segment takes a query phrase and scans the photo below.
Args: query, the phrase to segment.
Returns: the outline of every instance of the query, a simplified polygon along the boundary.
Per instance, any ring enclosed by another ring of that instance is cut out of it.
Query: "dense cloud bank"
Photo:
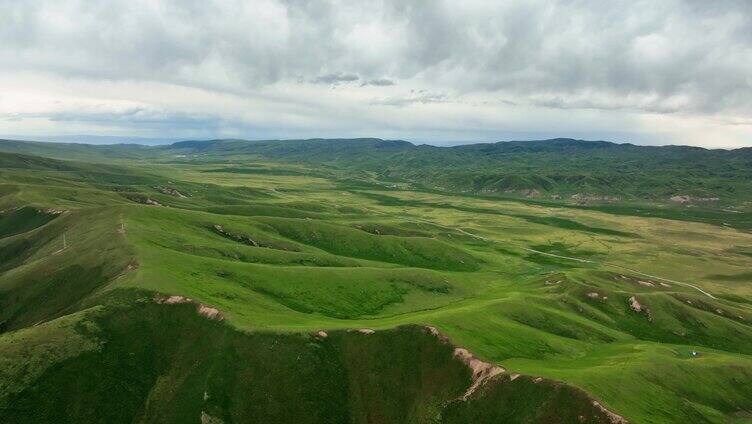
[[[81,123],[81,128],[117,128],[134,117],[145,128],[159,129],[206,120],[214,131],[267,132],[271,129],[318,133],[387,130],[396,135],[482,138],[486,135],[538,130],[535,123],[545,120],[566,133],[615,131],[671,133],[682,128],[707,128],[737,144],[737,138],[750,135],[752,104],[752,3],[745,1],[497,1],[386,1],[362,2],[261,0],[257,1],[64,1],[32,2],[0,1],[0,59],[9,66],[0,75],[0,87],[13,89],[0,103],[0,113],[7,119]],[[39,92],[14,107],[11,102],[46,82],[58,89]],[[430,116],[453,118],[431,123]],[[346,117],[347,124],[338,123],[332,116]],[[195,103],[181,106],[183,100]]]

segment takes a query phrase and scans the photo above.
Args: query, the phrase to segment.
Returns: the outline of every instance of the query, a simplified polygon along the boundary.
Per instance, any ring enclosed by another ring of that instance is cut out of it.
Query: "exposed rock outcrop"
[[[650,309],[640,303],[635,296],[631,296],[628,300],[629,305],[631,309],[635,312],[643,314],[647,316],[648,320],[652,322],[652,315]]]
[[[461,360],[464,363],[472,370],[472,383],[463,395],[462,399],[465,400],[487,381],[500,374],[505,373],[505,369],[487,362],[481,360],[476,357],[466,349],[457,347],[454,351],[454,356]]]
[[[160,295],[156,295],[153,300],[158,304],[173,305],[175,304],[196,303],[196,312],[200,315],[213,320],[222,321],[224,318],[223,314],[217,309],[204,304],[195,302],[193,299],[183,296],[177,295],[164,296]]]
[[[486,384],[498,379],[498,384],[510,384],[514,381],[523,376],[518,373],[508,373],[504,368],[482,360],[477,357],[466,349],[459,347],[454,347],[454,356],[468,366],[472,372],[472,383],[460,399],[461,401],[465,402],[480,388]],[[604,407],[600,402],[586,395],[581,390],[572,387],[572,390],[581,392],[587,398],[595,410],[604,416],[612,424],[629,424],[628,420]],[[441,333],[437,328],[430,326],[425,326],[424,329],[437,338],[442,342],[451,345],[449,338]],[[536,384],[547,384],[565,387],[564,383],[548,380],[541,377],[524,377]],[[585,417],[580,417],[581,420]]]
[[[594,195],[583,193],[577,193],[573,195],[572,194],[571,199],[579,204],[585,204],[593,202],[615,202],[620,200],[620,198],[616,196],[604,195]]]
[[[681,204],[701,203],[706,202],[715,202],[721,200],[717,197],[698,197],[686,195],[677,195],[670,197],[670,201]]]
[[[188,197],[176,189],[172,188],[173,187],[154,186],[153,188],[163,194],[164,194],[180,198],[184,198]]]

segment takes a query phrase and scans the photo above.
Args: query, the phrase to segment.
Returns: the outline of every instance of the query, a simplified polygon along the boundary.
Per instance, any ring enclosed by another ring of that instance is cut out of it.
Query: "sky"
[[[568,137],[648,144],[683,144],[717,148],[752,147],[752,0],[474,1],[335,1],[273,0],[239,1],[186,0],[34,1],[0,0],[0,131],[0,135],[38,139],[79,135],[168,139],[240,138],[378,137],[441,145],[474,142]]]

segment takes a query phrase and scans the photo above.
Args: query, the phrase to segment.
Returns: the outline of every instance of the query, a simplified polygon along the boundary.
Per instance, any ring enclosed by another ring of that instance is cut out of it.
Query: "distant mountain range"
[[[322,165],[349,170],[371,172],[380,180],[408,182],[430,189],[446,191],[585,202],[615,201],[625,199],[640,199],[703,204],[710,203],[733,204],[752,199],[752,148],[727,150],[682,146],[644,146],[559,138],[555,139],[474,144],[449,147],[415,145],[406,141],[364,138],[356,139],[250,140],[204,140],[182,141],[163,146],[121,145],[104,146],[59,144],[0,140],[0,151],[21,153],[66,159],[99,160],[118,158],[157,157],[173,161],[221,161],[225,162],[262,161],[294,162],[311,165]]]

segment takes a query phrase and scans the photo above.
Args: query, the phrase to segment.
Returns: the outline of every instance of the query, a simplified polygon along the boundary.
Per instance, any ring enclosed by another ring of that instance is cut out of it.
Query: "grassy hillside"
[[[624,200],[645,200],[669,202],[672,197],[686,196],[684,203],[699,205],[740,205],[752,195],[752,149],[714,150],[683,146],[647,146],[567,139],[502,142],[451,147],[417,146],[404,141],[373,139],[310,139],[306,140],[273,140],[263,141],[229,140],[185,141],[166,146],[150,147],[129,145],[97,146],[0,141],[0,151],[27,153],[60,158],[132,158],[161,157],[165,160],[194,163],[232,163],[240,159],[305,163],[315,165],[321,170],[322,165],[357,172],[367,171],[386,181],[404,181],[443,191],[569,200],[575,203],[596,203]],[[226,168],[227,172],[270,172],[269,168],[247,167]]]
[[[589,423],[609,423],[606,414],[594,407],[585,393],[549,382],[536,383],[528,379],[498,381],[474,398],[472,407],[461,400],[472,379],[471,370],[454,357],[452,348],[420,327],[406,327],[370,334],[340,331],[320,334],[243,334],[228,326],[199,316],[191,304],[157,305],[146,300],[136,307],[88,311],[74,323],[52,322],[14,335],[16,341],[26,341],[31,351],[5,351],[3,375],[18,375],[9,359],[31,364],[44,359],[37,343],[42,334],[50,338],[55,332],[73,332],[80,340],[71,341],[82,348],[54,352],[56,364],[38,374],[31,385],[0,396],[4,422],[163,422],[167,423],[206,422],[396,423],[413,422],[465,422],[477,420],[497,423],[499,417],[510,417],[504,422]],[[531,399],[545,399],[543,407]],[[493,416],[480,411],[494,411]]]
[[[416,182],[439,190],[547,198],[561,196],[583,202],[623,199],[646,199],[668,201],[672,196],[685,195],[698,199],[719,198],[727,203],[734,203],[752,195],[752,149],[729,151],[676,146],[661,147],[561,139],[472,145],[452,147],[415,146],[405,142],[368,139],[350,140],[300,140],[257,142],[233,141],[187,142],[165,147],[162,151],[190,156],[256,155],[266,159],[329,164],[344,168],[373,171],[382,179]]]
[[[680,216],[658,203],[643,206],[643,213],[632,213],[622,204],[584,206],[547,201],[449,193],[381,179],[373,171],[350,164],[315,167],[307,159],[264,159],[246,152],[246,141],[179,143],[181,159],[163,147],[137,159],[90,157],[91,162],[9,153],[0,154],[0,413],[3,422],[205,422],[616,422],[610,411],[633,423],[743,423],[752,419],[752,414],[752,294],[752,235],[744,224],[745,212],[730,213],[736,220]],[[365,152],[425,149],[371,140],[358,147]],[[313,150],[320,141],[304,141]],[[214,155],[218,143],[226,152]]]

